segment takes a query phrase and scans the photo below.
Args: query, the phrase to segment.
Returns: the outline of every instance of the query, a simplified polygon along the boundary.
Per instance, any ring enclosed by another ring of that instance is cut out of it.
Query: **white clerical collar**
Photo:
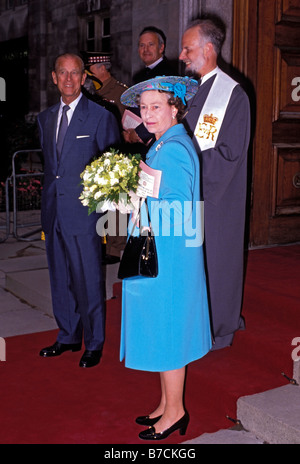
[[[218,66],[215,68],[207,74],[204,75],[201,79],[201,85],[215,74],[219,71],[219,67]]]
[[[158,65],[163,59],[163,57],[160,58],[156,61],[150,65],[146,67],[152,69]]]

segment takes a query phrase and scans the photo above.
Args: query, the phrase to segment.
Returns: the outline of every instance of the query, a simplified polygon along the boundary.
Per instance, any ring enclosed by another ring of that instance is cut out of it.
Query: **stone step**
[[[243,427],[264,442],[271,444],[300,444],[300,386],[290,384],[285,386],[254,395],[239,398],[237,404],[237,417],[241,422]]]
[[[19,258],[12,260],[7,260],[6,265],[2,264],[2,270],[6,276],[6,289],[16,296],[30,305],[41,310],[46,314],[53,317],[52,304],[49,275],[45,256],[37,256],[35,257],[28,257],[20,259],[20,263],[17,262]],[[104,267],[103,270],[105,278],[106,294],[106,300],[110,299],[114,296],[113,291],[113,286],[118,280],[117,276],[119,263],[110,265]]]
[[[225,430],[220,430],[214,433],[205,433],[198,437],[188,441],[182,443],[185,444],[192,445],[211,444],[240,444],[264,444],[264,442],[258,438],[253,434],[244,430],[223,429]]]
[[[16,296],[30,305],[39,309],[48,315],[53,317],[52,304],[48,269],[39,269],[37,270],[31,270],[16,272],[11,272],[6,274],[6,289]]]
[[[16,257],[12,259],[6,259],[0,261],[0,268],[2,272],[6,275],[11,274],[17,272],[25,272],[33,270],[41,270],[48,269],[47,264],[47,259],[45,253],[35,256],[30,256]]]

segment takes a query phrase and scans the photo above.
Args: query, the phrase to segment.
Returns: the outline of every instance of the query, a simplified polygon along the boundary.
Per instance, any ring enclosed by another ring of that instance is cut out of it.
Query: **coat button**
[[[60,177],[61,176],[56,176],[56,179],[59,179]]]

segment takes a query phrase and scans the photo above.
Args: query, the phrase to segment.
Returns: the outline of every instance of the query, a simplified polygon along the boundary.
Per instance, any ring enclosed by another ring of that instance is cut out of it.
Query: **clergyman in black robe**
[[[247,181],[247,158],[250,133],[250,113],[248,97],[240,85],[236,85],[228,97],[228,102],[214,147],[202,150],[197,137],[199,117],[212,89],[218,71],[217,60],[223,40],[218,29],[220,39],[218,45],[209,32],[219,27],[209,20],[204,21],[198,20],[189,27],[184,33],[180,58],[186,65],[186,71],[191,70],[194,74],[198,65],[197,73],[203,80],[196,95],[189,103],[184,123],[193,140],[201,161],[202,181],[202,194],[204,202],[205,247],[208,285],[214,342],[213,349],[218,349],[231,345],[236,331],[244,328],[244,320],[241,314],[244,276],[244,241]]]

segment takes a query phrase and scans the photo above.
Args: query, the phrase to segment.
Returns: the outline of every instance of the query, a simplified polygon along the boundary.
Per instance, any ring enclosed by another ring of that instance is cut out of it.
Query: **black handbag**
[[[142,227],[140,219],[140,232],[138,236],[133,236],[132,234],[137,223],[139,217],[141,217],[141,200],[140,202],[139,212],[137,216],[130,235],[125,246],[120,263],[118,274],[118,278],[121,279],[137,276],[151,277],[153,278],[158,276],[158,264],[156,247],[155,242],[155,238],[152,231],[151,223],[147,203],[145,200],[150,230],[145,233],[141,234]]]

